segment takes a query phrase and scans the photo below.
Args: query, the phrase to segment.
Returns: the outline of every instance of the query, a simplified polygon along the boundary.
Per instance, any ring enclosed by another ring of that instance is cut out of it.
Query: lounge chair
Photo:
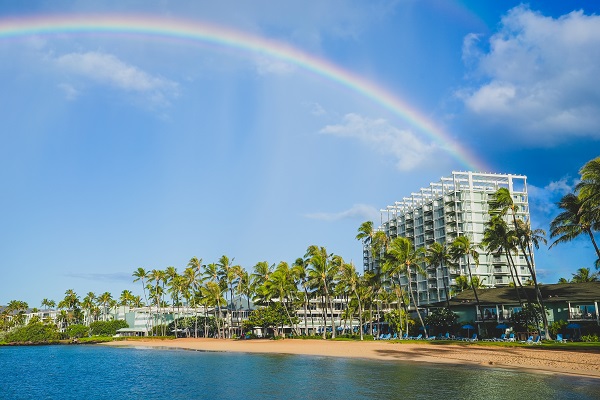
[[[401,338],[402,340],[406,340],[409,339],[408,333],[404,333],[402,337]]]
[[[466,340],[472,342],[478,341],[478,337],[476,333],[474,333],[471,338],[467,338]]]
[[[414,340],[421,340],[422,338],[422,334],[417,335],[419,336],[413,337],[409,337],[409,339]]]
[[[391,339],[394,340],[398,339],[398,337],[397,333],[394,333]]]
[[[567,341],[567,339],[564,339],[562,334],[557,334],[556,337],[556,342],[561,343],[566,343]]]
[[[539,335],[535,337],[535,339],[530,342],[527,342],[527,344],[534,345],[540,345],[542,343],[541,339],[541,335]]]
[[[516,341],[515,336],[515,334],[514,333],[510,333],[508,337],[508,338],[505,339],[505,341],[510,342],[514,342]]]
[[[506,334],[500,334],[502,335],[498,338],[484,339],[484,341],[492,341],[497,342],[502,341],[506,341]]]
[[[531,344],[533,343],[533,336],[529,336],[527,340],[523,341],[520,341],[520,343],[524,343]]]

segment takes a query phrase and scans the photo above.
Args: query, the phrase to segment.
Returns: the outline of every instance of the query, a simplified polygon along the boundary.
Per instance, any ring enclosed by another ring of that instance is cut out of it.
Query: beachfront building
[[[508,189],[517,208],[517,218],[529,222],[529,210],[526,177],[521,175],[463,172],[452,172],[451,176],[445,177],[405,197],[381,210],[381,225],[378,229],[384,232],[389,239],[400,236],[409,238],[417,248],[429,246],[435,242],[448,245],[459,236],[467,236],[473,244],[480,244],[484,236],[485,223],[490,219],[488,201],[491,194],[502,188]],[[468,274],[465,256],[455,267],[423,266],[426,271],[425,275],[413,273],[412,277],[413,287],[419,305],[445,300],[444,281],[451,287],[456,284],[456,277]],[[487,287],[507,287],[512,280],[505,257],[491,254],[486,254],[485,250],[479,250],[479,265],[471,265],[472,273]],[[363,244],[365,271],[372,271],[380,268],[369,244],[366,240]],[[518,278],[522,283],[531,278],[524,255],[519,253],[514,259],[517,269]],[[407,277],[402,277],[402,285],[408,285]]]
[[[548,284],[539,286],[544,303],[549,324],[559,321],[564,321],[565,333],[576,336],[586,331],[595,332],[600,324],[600,282],[584,282],[582,283]],[[479,306],[477,304],[473,292],[469,290],[465,290],[450,300],[450,309],[457,314],[461,323],[474,323],[479,326],[483,323],[489,327],[489,333],[497,333],[496,329],[513,329],[513,316],[523,310],[523,303],[527,299],[535,299],[535,286],[525,286],[519,289],[519,296],[514,287],[493,288],[478,290]],[[446,302],[439,302],[430,306],[433,308],[441,308],[446,307]],[[522,333],[519,339],[523,340],[527,338],[528,333]]]

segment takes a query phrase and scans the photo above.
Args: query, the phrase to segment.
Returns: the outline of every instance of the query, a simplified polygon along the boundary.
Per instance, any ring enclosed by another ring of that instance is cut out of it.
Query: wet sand
[[[334,341],[290,339],[273,341],[264,339],[247,340],[203,339],[183,338],[174,340],[142,339],[109,342],[102,345],[115,346],[148,347],[183,349],[202,351],[305,355],[369,359],[373,360],[463,364],[497,367],[525,369],[534,372],[568,374],[600,378],[600,349],[575,351],[563,349],[546,349],[535,346],[519,347],[496,347],[457,343],[438,345],[433,343],[370,341]]]

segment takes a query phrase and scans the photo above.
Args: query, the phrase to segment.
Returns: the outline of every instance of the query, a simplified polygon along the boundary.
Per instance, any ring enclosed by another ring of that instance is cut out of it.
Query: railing
[[[575,312],[575,313],[571,312],[570,314],[569,312],[569,319],[572,320],[593,321],[597,320],[597,314],[595,313],[579,313]]]

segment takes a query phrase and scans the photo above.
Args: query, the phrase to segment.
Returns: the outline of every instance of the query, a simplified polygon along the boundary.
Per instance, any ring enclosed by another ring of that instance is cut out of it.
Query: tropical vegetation
[[[489,196],[489,216],[481,243],[474,243],[472,238],[460,234],[450,243],[436,243],[420,248],[405,237],[391,237],[368,220],[359,226],[356,237],[361,242],[369,264],[363,274],[359,273],[354,264],[318,245],[312,245],[292,263],[259,261],[249,270],[235,263],[235,259],[224,255],[215,262],[205,263],[199,257],[192,257],[182,271],[173,266],[162,269],[137,268],[132,275],[133,282],[139,282],[142,295],[135,295],[128,289],[115,298],[108,292],[98,294],[90,292],[81,298],[72,288],[58,301],[44,299],[35,311],[46,316],[49,309],[57,309],[57,319],[33,318],[26,323],[25,316],[31,310],[26,302],[14,300],[0,309],[0,331],[5,338],[28,337],[21,328],[28,326],[33,339],[41,332],[50,340],[63,335],[74,337],[113,334],[121,325],[112,325],[111,316],[121,305],[133,308],[146,307],[152,316],[152,333],[159,336],[174,335],[226,338],[245,337],[252,328],[259,327],[279,334],[284,326],[290,327],[294,336],[310,336],[309,325],[327,327],[319,332],[322,338],[350,335],[363,339],[365,334],[374,335],[385,321],[400,335],[419,328],[427,338],[430,329],[438,330],[456,323],[448,298],[463,290],[470,290],[479,306],[479,291],[486,283],[471,271],[478,266],[480,255],[484,253],[505,259],[516,295],[524,311],[515,317],[515,324],[543,328],[546,333],[554,330],[549,326],[534,263],[534,250],[546,243],[544,230],[534,229],[518,216],[519,209],[507,188],[499,188]],[[584,237],[589,240],[599,260],[600,252],[594,234],[600,228],[600,156],[585,164],[580,171],[580,183],[557,203],[560,212],[550,224],[551,248]],[[425,316],[422,312],[415,282],[428,271],[437,271],[442,280],[445,297],[445,308]],[[597,281],[600,275],[588,268],[581,268],[571,277],[571,283]],[[531,280],[521,283],[516,256],[524,258]],[[523,285],[535,286],[535,295],[528,298]],[[462,273],[451,282],[448,275],[451,268]],[[224,313],[234,316],[236,324],[225,323]],[[343,322],[337,331],[334,319],[336,312]],[[315,316],[312,308],[316,302],[322,312]],[[295,316],[304,314],[303,325]],[[596,269],[600,268],[600,260],[595,262]]]

